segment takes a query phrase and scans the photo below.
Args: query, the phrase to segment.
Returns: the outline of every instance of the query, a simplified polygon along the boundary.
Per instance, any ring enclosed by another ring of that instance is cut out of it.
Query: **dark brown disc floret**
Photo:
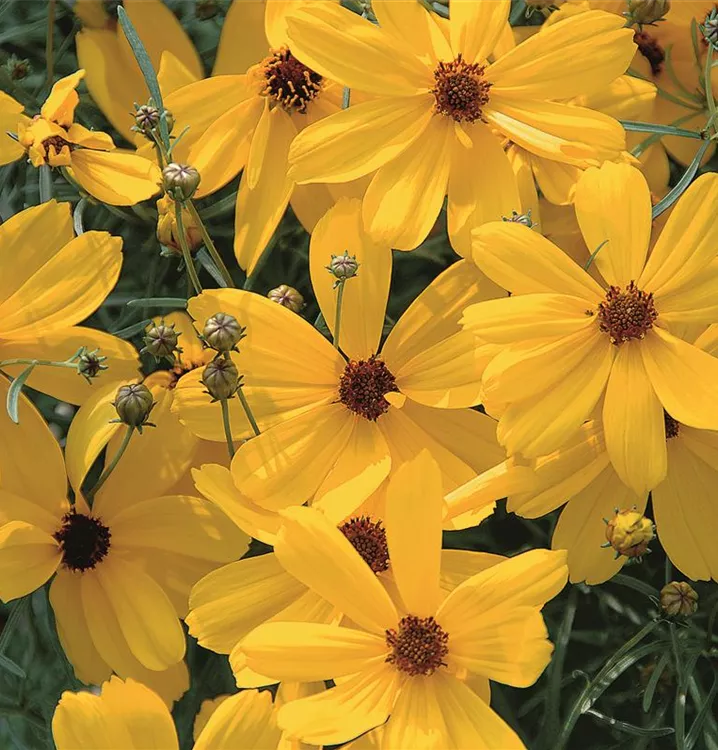
[[[262,66],[266,85],[263,94],[272,98],[287,110],[293,110],[305,114],[307,106],[320,92],[322,84],[322,76],[312,70],[296,59],[288,49],[284,47],[274,51],[263,61]]]
[[[339,383],[339,400],[351,411],[369,420],[374,421],[388,410],[390,403],[385,399],[385,394],[398,391],[394,376],[382,360],[373,355],[367,360],[350,361],[346,366]]]
[[[367,516],[353,517],[339,527],[341,531],[374,573],[385,572],[389,567],[389,553],[385,529],[380,521],[373,521]]]
[[[672,417],[664,409],[664,421],[665,433],[666,439],[670,439],[674,438],[678,436],[680,430],[680,426],[679,422]]]
[[[43,141],[43,145],[48,156],[51,148],[53,149],[58,156],[65,146],[71,151],[74,149],[74,145],[59,135],[55,135],[47,138]]]
[[[482,115],[482,108],[489,102],[489,90],[492,84],[484,79],[485,66],[475,63],[470,64],[464,61],[460,54],[455,60],[448,63],[440,62],[434,72],[435,85],[432,91],[436,101],[436,112],[451,117],[457,122],[474,122],[478,120],[486,121]]]
[[[646,58],[650,65],[653,75],[656,76],[662,72],[665,59],[665,51],[656,38],[644,31],[634,33],[634,42],[638,47],[639,52]]]
[[[643,339],[647,331],[651,329],[658,315],[654,302],[652,293],[646,293],[638,289],[632,280],[625,289],[615,286],[609,287],[605,300],[598,305],[598,321],[600,330],[609,335],[612,343],[618,345],[634,339]]]
[[[392,664],[399,670],[413,676],[421,675],[426,676],[433,674],[440,666],[446,666],[444,659],[448,653],[448,635],[432,617],[420,618],[413,615],[409,615],[402,618],[399,623],[398,629],[389,629],[385,632],[387,645],[391,650],[385,661]]]
[[[62,526],[53,536],[60,546],[63,557],[62,562],[66,567],[74,571],[81,572],[93,568],[104,559],[109,550],[111,534],[109,529],[97,518],[70,510],[63,518]]]

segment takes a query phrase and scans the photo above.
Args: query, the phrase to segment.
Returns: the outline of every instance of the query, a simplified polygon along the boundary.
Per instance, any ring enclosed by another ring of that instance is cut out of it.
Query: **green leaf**
[[[19,400],[23,386],[34,369],[35,365],[33,363],[20,373],[12,382],[8,390],[6,405],[7,412],[11,419],[15,424],[19,424]]]
[[[26,672],[18,665],[13,661],[4,655],[0,653],[0,669],[4,669],[22,679],[26,679]]]
[[[84,215],[84,211],[87,205],[87,199],[83,197],[77,204],[73,213],[73,224],[75,233],[78,237],[85,233],[83,219]]]
[[[685,746],[686,750],[692,750],[700,735],[704,723],[711,713],[712,706],[718,691],[718,672],[714,672],[714,679],[713,684],[694,721],[685,740]]]
[[[653,598],[658,599],[659,595],[659,590],[636,578],[623,574],[618,574],[606,582],[621,585]]]
[[[666,652],[659,658],[649,679],[644,694],[642,703],[643,711],[647,713],[650,709],[660,678],[664,671],[669,661],[669,654]]]
[[[53,189],[51,168],[47,165],[43,165],[39,167],[39,194],[41,203],[45,203],[52,199],[53,195]]]
[[[153,322],[152,319],[144,319],[144,320],[116,331],[112,331],[113,335],[123,339],[127,339],[131,338],[137,334],[145,331],[146,327]]]
[[[700,165],[701,161],[712,141],[706,140],[702,144],[691,163],[678,182],[666,196],[653,207],[652,214],[653,221],[674,204],[688,187],[696,174]]]
[[[656,738],[670,735],[674,733],[673,727],[658,727],[654,728],[640,727],[605,715],[594,709],[589,709],[586,713],[603,723],[618,731],[635,736],[644,737]]]
[[[126,303],[127,306],[132,307],[138,306],[151,307],[167,307],[177,309],[187,309],[187,300],[183,298],[169,297],[155,297],[153,298],[141,298],[130,300]]]
[[[669,125],[664,125],[632,121],[627,121],[621,120],[619,121],[626,131],[633,132],[642,132],[651,133],[689,138],[699,140],[703,140],[703,136],[698,132],[679,128]]]
[[[599,244],[599,246],[592,253],[584,266],[584,270],[588,271],[595,258],[604,245],[608,243],[608,238]]]
[[[196,254],[197,259],[202,267],[211,275],[213,279],[220,287],[225,288],[228,286],[221,273],[205,248],[203,246]]]

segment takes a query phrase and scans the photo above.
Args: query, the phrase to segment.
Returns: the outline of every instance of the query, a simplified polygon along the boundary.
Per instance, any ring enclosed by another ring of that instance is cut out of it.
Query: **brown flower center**
[[[375,522],[366,516],[352,518],[343,524],[339,528],[373,572],[378,573],[385,571],[389,568],[389,553],[385,529],[380,521]]]
[[[444,659],[448,653],[448,635],[432,617],[424,618],[419,618],[413,615],[408,615],[400,620],[398,630],[388,629],[385,634],[387,644],[391,649],[391,653],[386,657],[386,662],[393,664],[397,669],[412,676],[433,674],[441,666],[446,666]]]
[[[296,59],[288,49],[284,47],[272,52],[261,64],[266,82],[266,87],[262,93],[273,98],[287,110],[293,110],[305,114],[307,106],[320,92],[322,83],[322,76],[312,70]]]
[[[680,427],[680,423],[671,416],[664,410],[664,422],[666,439],[671,439],[676,437],[679,435]]]
[[[639,51],[649,62],[653,75],[656,76],[662,72],[665,59],[665,53],[663,47],[658,43],[657,39],[644,31],[634,33],[634,43],[636,43]]]
[[[460,54],[455,60],[448,63],[440,62],[434,73],[435,85],[432,91],[436,101],[436,112],[451,117],[457,122],[483,120],[482,109],[489,101],[489,90],[492,84],[484,79],[484,73],[485,67],[476,63],[470,64],[465,62]]]
[[[55,153],[59,155],[61,151],[64,147],[68,147],[71,152],[74,147],[74,145],[60,136],[56,135],[46,138],[43,142],[43,146],[47,154],[50,155],[50,148],[54,149]]]
[[[612,343],[618,345],[633,339],[643,339],[647,331],[651,329],[658,313],[655,307],[652,293],[647,294],[636,287],[633,280],[625,289],[615,286],[611,286],[606,295],[605,301],[601,302],[598,307],[598,320],[600,331],[609,334]]]
[[[339,400],[351,411],[369,420],[374,421],[389,409],[390,404],[384,397],[386,393],[398,391],[394,376],[383,361],[373,356],[366,360],[350,361],[346,366],[339,383]]]
[[[111,534],[109,529],[97,518],[85,515],[72,510],[63,517],[63,525],[53,536],[60,546],[63,557],[62,561],[64,565],[74,571],[82,572],[88,569],[93,569],[98,563],[102,561],[109,551]]]

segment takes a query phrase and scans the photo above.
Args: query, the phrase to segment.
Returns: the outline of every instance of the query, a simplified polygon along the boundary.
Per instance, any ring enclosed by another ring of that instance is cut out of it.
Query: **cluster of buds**
[[[144,384],[130,384],[119,387],[113,403],[119,418],[111,421],[124,424],[132,428],[136,428],[141,434],[144,427],[157,426],[148,421],[151,412],[155,404],[151,391]]]
[[[627,4],[628,10],[623,14],[628,20],[628,25],[638,25],[640,29],[644,25],[654,25],[658,22],[665,19],[664,18],[670,9],[671,4],[671,0],[628,0]]]
[[[181,246],[175,211],[175,202],[170,196],[166,195],[157,200],[158,219],[156,233],[157,238],[162,247],[162,255],[181,255]],[[190,252],[197,250],[202,244],[202,238],[201,233],[193,217],[186,208],[182,207],[182,219],[185,236]]]
[[[181,334],[175,331],[175,323],[167,325],[163,319],[158,323],[153,324],[146,332],[143,338],[145,345],[140,352],[152,355],[158,363],[163,359],[167,360],[173,366],[176,361],[175,353],[181,353],[182,349],[178,345],[178,339]]]
[[[718,7],[713,7],[709,12],[700,28],[706,41],[714,50],[718,50]]]
[[[291,310],[297,314],[304,308],[305,304],[304,299],[300,292],[294,288],[285,284],[268,291],[267,297],[278,304]]]
[[[102,363],[107,360],[107,357],[99,355],[99,349],[88,351],[85,346],[75,355],[77,366],[77,372],[89,382],[93,379],[99,376],[100,372],[109,368]]]
[[[356,256],[352,256],[345,250],[342,256],[332,255],[330,263],[326,268],[335,278],[334,288],[343,283],[347,280],[356,276],[360,265],[356,259]]]
[[[166,193],[176,201],[182,202],[191,199],[200,183],[201,179],[199,172],[193,167],[189,165],[184,165],[173,162],[167,165],[162,172],[163,187]]]
[[[660,592],[660,603],[662,611],[667,615],[671,617],[684,616],[689,616],[695,613],[698,607],[698,594],[689,583],[673,581],[665,585]]]
[[[214,402],[232,398],[242,386],[242,378],[230,355],[232,351],[239,352],[238,344],[245,336],[245,328],[241,326],[235,317],[223,312],[218,312],[206,320],[202,331],[201,338],[205,345],[217,352],[216,357],[205,366],[201,380]]]
[[[161,112],[151,98],[148,103],[139,105],[135,102],[135,113],[134,111],[135,124],[131,129],[142,134],[150,141],[154,141],[153,134],[157,133],[159,128],[161,117]],[[170,111],[165,109],[164,115],[167,126],[168,132],[171,132],[174,126],[174,119]]]
[[[504,216],[502,218],[503,222],[508,222],[521,224],[530,228],[537,226],[537,223],[532,220],[531,209],[528,209],[525,214],[521,214],[514,210],[509,218]]]
[[[648,551],[648,547],[655,534],[653,523],[635,508],[623,510],[616,508],[614,517],[609,520],[604,519],[606,526],[606,536],[607,542],[603,547],[612,547],[616,553],[616,558],[623,556],[630,558],[640,558]]]

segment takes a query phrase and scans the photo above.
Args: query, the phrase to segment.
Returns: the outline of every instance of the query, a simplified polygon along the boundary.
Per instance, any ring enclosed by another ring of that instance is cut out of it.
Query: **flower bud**
[[[164,190],[175,200],[184,201],[192,197],[201,181],[199,173],[193,166],[171,163],[163,169],[162,173]]]
[[[202,382],[207,389],[208,394],[212,397],[214,401],[228,399],[234,396],[241,385],[241,380],[236,366],[232,360],[224,357],[218,357],[207,364],[203,371],[202,378]]]
[[[513,209],[511,217],[502,217],[503,222],[508,222],[521,224],[529,228],[533,228],[537,224],[532,220],[531,213],[531,209],[528,209],[525,214],[520,214]]]
[[[207,320],[203,329],[203,340],[213,349],[220,352],[238,351],[237,345],[244,336],[244,329],[233,316],[227,314],[222,312],[218,312]]]
[[[119,421],[131,427],[135,427],[139,429],[148,424],[148,418],[155,404],[151,391],[144,384],[132,384],[121,386],[118,390],[113,404],[119,417]]]
[[[158,361],[163,358],[167,359],[170,363],[174,364],[175,360],[175,352],[182,352],[178,345],[178,338],[180,334],[175,331],[175,324],[167,325],[163,322],[154,325],[148,329],[143,339],[146,346],[140,352],[150,354]]]
[[[100,371],[109,369],[108,367],[102,364],[108,357],[99,356],[99,350],[89,351],[85,350],[78,356],[77,367],[77,372],[85,378],[89,382],[99,375]]]
[[[160,112],[158,108],[151,104],[144,104],[142,105],[135,105],[135,122],[138,129],[142,132],[146,134],[158,127],[160,119]]]
[[[303,309],[305,303],[302,295],[294,288],[285,284],[283,284],[278,287],[269,291],[267,297],[278,304],[298,313]]]
[[[715,49],[718,49],[718,8],[713,8],[708,14],[705,19],[701,29],[706,41]]]
[[[650,25],[662,19],[669,12],[671,3],[670,0],[627,0],[628,10],[625,14],[629,21],[639,25]]]
[[[159,242],[169,252],[163,252],[162,255],[181,255],[181,247],[176,219],[174,200],[169,195],[164,195],[156,202],[158,217],[156,235]],[[188,246],[191,252],[200,247],[202,243],[201,233],[194,219],[188,210],[182,206],[182,221]]]
[[[697,611],[698,605],[698,595],[688,582],[678,582],[674,581],[665,585],[660,592],[660,604],[664,613],[670,616],[688,616],[693,614]]]
[[[356,261],[356,256],[352,256],[345,250],[343,255],[340,256],[332,255],[329,266],[326,267],[329,272],[334,275],[337,280],[336,284],[344,281],[357,275],[358,269],[360,264]]]
[[[630,558],[639,557],[646,553],[648,546],[654,535],[654,528],[652,522],[635,509],[617,510],[614,518],[606,522],[606,538],[609,546],[613,547],[618,556],[623,555]]]
[[[217,0],[196,0],[195,11],[196,17],[201,20],[208,20],[213,18],[221,12],[221,7]]]
[[[32,71],[32,67],[28,59],[22,59],[13,54],[11,54],[7,59],[3,67],[12,81],[19,81],[25,79]]]

